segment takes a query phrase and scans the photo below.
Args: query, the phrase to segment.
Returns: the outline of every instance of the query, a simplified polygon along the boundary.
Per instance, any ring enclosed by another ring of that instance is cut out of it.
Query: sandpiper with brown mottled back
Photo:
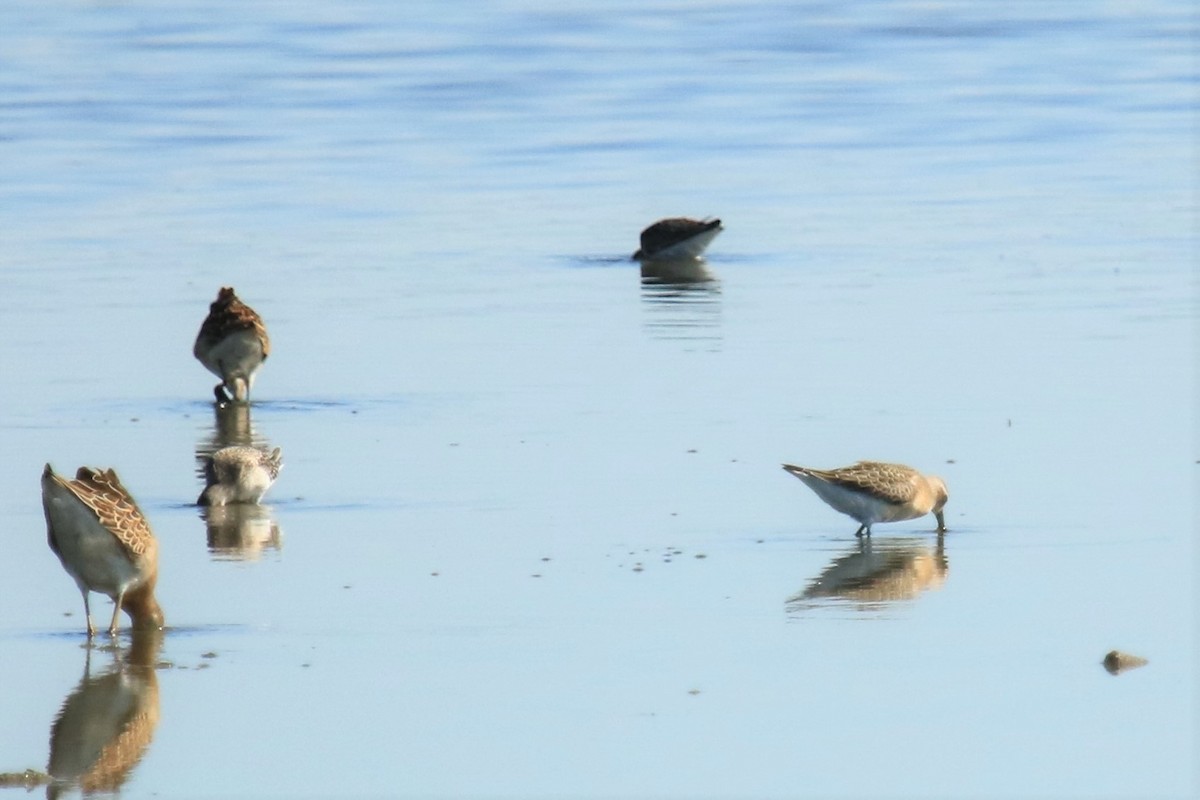
[[[832,508],[861,522],[856,536],[870,535],[872,524],[915,519],[932,512],[937,520],[939,533],[945,531],[943,509],[948,499],[948,490],[940,477],[926,475],[906,465],[867,461],[860,461],[851,466],[828,470],[813,469],[785,463],[782,468],[801,480]]]
[[[251,308],[240,300],[232,287],[222,287],[199,331],[193,350],[195,357],[211,372],[223,381],[214,387],[214,394],[219,405],[232,400],[239,403],[248,402],[250,391],[257,372],[270,353],[270,342],[266,328],[260,316]]]
[[[276,479],[282,467],[281,449],[277,447],[270,454],[255,447],[232,445],[220,449],[204,459],[206,487],[196,502],[200,505],[215,506],[243,503],[256,504]]]
[[[89,592],[108,595],[115,603],[109,634],[116,635],[120,610],[128,612],[134,629],[161,629],[165,621],[154,594],[158,575],[158,544],[143,514],[113,469],[101,470],[81,466],[74,480],[69,480],[55,473],[47,463],[40,479],[49,545],[76,583],[83,597],[89,638],[96,634],[90,614]]]
[[[681,217],[659,220],[642,231],[640,238],[640,247],[633,255],[634,260],[655,260],[662,261],[698,259],[714,238],[723,230],[720,219],[711,219],[699,220]]]

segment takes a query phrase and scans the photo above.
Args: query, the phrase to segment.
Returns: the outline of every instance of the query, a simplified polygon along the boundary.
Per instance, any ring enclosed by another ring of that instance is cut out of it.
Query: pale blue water
[[[382,3],[35,3],[16,0],[0,8],[0,366],[0,519],[7,576],[0,597],[0,772],[46,768],[54,716],[81,684],[85,656],[79,595],[46,546],[37,480],[43,464],[116,466],[162,542],[160,598],[171,627],[157,656],[158,720],[145,753],[120,779],[122,796],[673,797],[1190,797],[1196,789],[1196,612],[1195,12],[1190,3]],[[940,546],[930,518],[877,528],[869,553],[853,537],[855,526],[778,468],[781,460],[834,467],[863,458],[901,461],[944,476],[952,493]],[[231,285],[266,318],[274,342],[247,419],[213,415],[210,376],[189,350],[218,286]],[[225,437],[282,447],[286,466],[264,509],[215,519],[196,510],[196,455]],[[643,282],[629,255],[646,223],[677,214],[722,217],[704,283]],[[886,568],[874,595],[804,594],[817,580]],[[1113,678],[1099,663],[1113,647],[1149,658],[1148,666]],[[111,649],[93,650],[93,678],[114,666]]]

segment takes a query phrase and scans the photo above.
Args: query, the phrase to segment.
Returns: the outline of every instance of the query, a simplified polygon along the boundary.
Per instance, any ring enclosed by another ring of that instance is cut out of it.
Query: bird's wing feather
[[[81,466],[74,481],[68,481],[56,475],[56,480],[71,491],[77,498],[95,512],[100,521],[122,544],[129,553],[138,556],[145,554],[152,545],[153,536],[146,520],[130,494],[121,483],[115,471],[110,468],[103,471]]]
[[[832,483],[868,493],[875,497],[897,505],[908,503],[917,494],[916,472],[910,468],[899,465],[861,461],[851,466],[828,471],[811,470],[812,473]]]
[[[258,313],[241,301],[231,290],[227,294],[223,289],[217,299],[210,307],[210,312],[202,324],[197,340],[198,344],[202,342],[214,346],[227,336],[240,331],[253,331],[261,343],[265,359],[270,353],[270,341],[265,325]]]

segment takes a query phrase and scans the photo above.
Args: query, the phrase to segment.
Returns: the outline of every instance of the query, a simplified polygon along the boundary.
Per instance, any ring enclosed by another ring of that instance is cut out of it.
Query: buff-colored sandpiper
[[[248,402],[250,390],[257,372],[270,353],[270,343],[266,328],[260,316],[237,297],[232,287],[222,287],[199,331],[193,350],[194,356],[211,372],[221,378],[221,383],[213,388],[218,404],[229,401]]]
[[[282,467],[281,449],[277,447],[270,454],[254,447],[233,445],[221,448],[205,459],[205,471],[206,487],[197,500],[198,505],[219,506],[238,503],[257,503],[276,479]]]
[[[699,258],[712,240],[723,230],[720,219],[710,219],[700,220],[678,217],[659,220],[643,230],[640,236],[640,249],[634,253],[633,260],[689,260]]]
[[[73,481],[56,474],[46,463],[41,482],[49,545],[76,583],[83,597],[89,638],[96,634],[90,614],[89,591],[107,594],[115,605],[108,633],[115,635],[118,629],[119,612],[123,609],[129,614],[135,629],[161,629],[165,621],[154,594],[158,570],[158,544],[145,518],[113,469],[103,470],[80,467]]]
[[[860,522],[856,536],[870,535],[872,524],[915,519],[932,512],[937,520],[939,533],[945,531],[943,509],[948,499],[948,492],[944,480],[935,476],[927,476],[906,465],[861,461],[853,465],[830,470],[819,470],[784,463],[783,468],[803,482],[830,506]]]

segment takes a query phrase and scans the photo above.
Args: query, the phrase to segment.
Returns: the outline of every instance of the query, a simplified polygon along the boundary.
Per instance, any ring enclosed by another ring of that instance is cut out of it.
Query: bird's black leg
[[[219,359],[217,363],[218,368],[223,379],[221,383],[217,384],[214,388],[214,393],[218,406],[223,406],[233,399],[226,389],[224,380],[225,372],[223,361]]]
[[[855,534],[856,537],[862,537],[865,531],[868,536],[869,534],[869,529],[866,524],[862,524]]]

